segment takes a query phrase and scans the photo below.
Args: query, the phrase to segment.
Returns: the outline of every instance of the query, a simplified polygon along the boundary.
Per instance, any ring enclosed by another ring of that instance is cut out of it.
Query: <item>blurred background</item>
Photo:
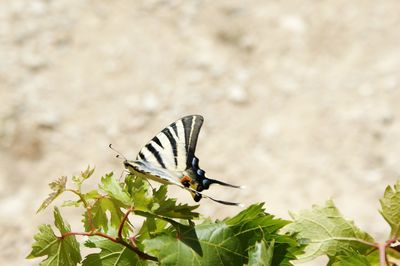
[[[50,191],[47,184],[61,175],[72,177],[90,165],[97,168],[91,185],[96,184],[104,173],[113,171],[117,177],[121,175],[123,166],[108,147],[109,142],[132,160],[144,144],[166,125],[187,114],[202,114],[205,122],[199,138],[197,152],[202,167],[211,177],[248,187],[244,191],[215,186],[207,193],[222,199],[245,203],[266,202],[267,211],[284,218],[289,218],[288,211],[298,211],[332,198],[344,215],[380,240],[384,240],[390,230],[378,213],[379,199],[387,185],[395,182],[400,172],[400,64],[400,1],[390,0],[378,3],[374,1],[253,1],[149,0],[145,1],[13,0],[0,3],[0,265],[36,265],[38,261],[25,261],[39,223],[52,223],[51,208],[36,215],[37,208]],[[201,200],[200,212],[206,216],[221,218],[237,213],[239,209]],[[78,232],[81,218],[78,212],[64,207],[63,213]],[[186,203],[194,203],[189,193],[172,188],[168,194]]]

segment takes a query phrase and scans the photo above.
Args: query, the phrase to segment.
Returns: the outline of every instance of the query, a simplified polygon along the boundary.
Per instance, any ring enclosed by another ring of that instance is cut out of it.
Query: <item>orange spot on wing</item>
[[[192,179],[188,176],[183,176],[181,179],[181,183],[187,181],[192,182]]]

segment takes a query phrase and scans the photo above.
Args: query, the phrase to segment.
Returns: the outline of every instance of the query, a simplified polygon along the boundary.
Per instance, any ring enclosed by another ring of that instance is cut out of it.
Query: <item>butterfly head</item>
[[[132,167],[132,165],[128,160],[124,160],[123,163],[124,167],[128,170]]]

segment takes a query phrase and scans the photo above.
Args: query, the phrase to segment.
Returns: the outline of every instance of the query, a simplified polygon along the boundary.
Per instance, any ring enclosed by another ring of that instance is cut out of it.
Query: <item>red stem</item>
[[[88,207],[87,209],[88,221],[90,229],[92,232],[95,231],[95,227],[92,221],[93,221],[92,218],[93,220],[92,216],[91,207]]]
[[[90,206],[89,207],[87,203],[86,205],[87,205],[86,207],[88,215],[88,221],[90,228],[92,232],[96,230],[96,229],[93,223],[93,219],[92,208],[100,199],[101,198],[97,198],[94,203]]]
[[[109,235],[99,232],[92,232],[94,233],[88,232],[67,232],[63,234],[62,234],[61,238],[67,237],[70,236],[79,236],[77,235],[84,236],[100,236],[108,239],[113,242],[118,243],[118,240],[115,238]]]
[[[93,223],[93,219],[92,215],[91,208],[82,195],[79,190],[77,191],[70,189],[65,190],[69,191],[79,196],[80,200],[81,199],[88,214],[88,221],[91,231],[89,232],[67,232],[61,235],[61,239],[62,238],[74,235],[74,236],[78,235],[85,236],[100,236],[109,240],[116,243],[121,244],[128,248],[134,252],[142,259],[147,260],[158,261],[157,258],[147,254],[143,252],[135,246],[133,246],[126,242],[122,237],[122,233],[123,227],[125,223],[128,218],[129,213],[133,211],[133,207],[130,207],[125,214],[119,226],[118,233],[118,237],[116,238],[106,234],[100,232],[96,232],[95,233],[96,229]]]
[[[127,220],[130,213],[131,212],[133,211],[133,207],[130,207],[125,214],[119,226],[118,233],[118,238],[119,240],[123,240],[122,234],[123,228],[124,225]]]
[[[158,259],[157,258],[147,254],[143,252],[136,247],[130,245],[126,242],[121,239],[118,239],[106,234],[99,232],[90,233],[86,232],[67,232],[63,234],[62,234],[61,238],[62,238],[70,236],[78,236],[76,235],[85,236],[100,236],[108,239],[113,242],[124,245],[124,246],[128,248],[137,254],[141,259],[146,260],[158,261]]]

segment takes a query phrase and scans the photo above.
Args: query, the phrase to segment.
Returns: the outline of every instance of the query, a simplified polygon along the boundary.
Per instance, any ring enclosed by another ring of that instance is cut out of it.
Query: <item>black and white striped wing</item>
[[[195,151],[198,137],[204,118],[199,115],[191,115],[182,118],[171,124],[165,128],[145,145],[140,151],[136,159],[151,163],[153,166],[166,169],[171,171],[180,172],[190,168]]]

